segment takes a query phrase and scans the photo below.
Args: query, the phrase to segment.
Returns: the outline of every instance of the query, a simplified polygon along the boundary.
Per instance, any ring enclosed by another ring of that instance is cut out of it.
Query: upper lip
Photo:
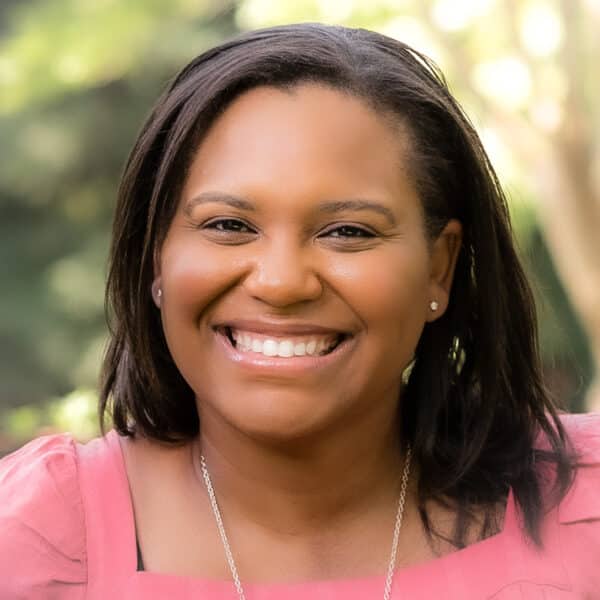
[[[346,335],[350,333],[339,329],[305,322],[253,320],[245,319],[236,319],[232,320],[224,321],[216,326],[217,329],[226,328],[266,335],[271,335],[279,337],[287,335],[307,335],[314,334],[318,335],[335,334],[342,334]]]

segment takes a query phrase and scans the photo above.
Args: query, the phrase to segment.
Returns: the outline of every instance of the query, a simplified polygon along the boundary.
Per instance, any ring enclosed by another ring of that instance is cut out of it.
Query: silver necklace
[[[403,471],[393,534],[392,547],[386,576],[383,599],[389,600],[391,591],[398,546],[398,541],[404,512],[406,493],[410,470],[411,456],[411,447],[407,448]],[[205,458],[201,454],[200,461],[200,466],[209,497],[211,505],[232,577],[240,600],[245,600],[245,594],[237,570],[226,533]]]

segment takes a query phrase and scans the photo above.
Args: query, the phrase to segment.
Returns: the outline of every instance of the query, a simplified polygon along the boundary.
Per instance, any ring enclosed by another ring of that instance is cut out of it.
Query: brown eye
[[[246,223],[237,219],[218,219],[205,224],[204,228],[226,233],[255,233]]]
[[[322,235],[337,238],[371,238],[376,236],[370,231],[361,227],[349,225],[343,225],[327,231]]]

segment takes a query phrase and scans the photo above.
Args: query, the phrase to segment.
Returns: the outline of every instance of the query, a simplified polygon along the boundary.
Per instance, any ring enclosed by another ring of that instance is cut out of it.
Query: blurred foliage
[[[97,395],[94,389],[76,389],[61,399],[52,400],[41,405],[27,405],[16,408],[8,413],[6,423],[8,430],[18,439],[28,439],[33,432],[41,433],[60,432],[75,432],[79,440],[89,440],[97,434],[98,430],[97,405]]]
[[[548,368],[556,374],[556,387],[577,407],[592,369],[584,335],[561,288],[539,230],[527,175],[486,122],[481,98],[505,86],[501,96],[507,105],[532,114],[542,127],[557,111],[553,98],[562,92],[560,75],[546,59],[562,33],[551,0],[493,2],[489,0],[419,2],[407,0],[245,0],[238,3],[204,0],[6,0],[0,6],[0,282],[0,452],[42,431],[67,428],[83,439],[97,433],[94,388],[106,335],[103,311],[103,291],[110,225],[120,171],[144,117],[162,89],[180,67],[204,49],[241,29],[293,21],[314,20],[368,27],[393,35],[430,54],[445,70],[452,87],[475,122],[513,198],[515,227],[528,267],[538,283],[542,308],[542,345]],[[530,40],[537,34],[536,63],[546,87],[535,91],[528,66],[506,50]],[[498,27],[498,11],[518,7],[522,18],[517,25]],[[460,69],[466,52],[478,57],[474,76]],[[529,102],[543,92],[546,96],[541,105]],[[432,25],[443,30],[444,36],[431,36]],[[539,35],[539,20],[545,24],[545,35]],[[458,60],[446,60],[459,47]],[[529,34],[519,37],[518,30],[529,27]]]

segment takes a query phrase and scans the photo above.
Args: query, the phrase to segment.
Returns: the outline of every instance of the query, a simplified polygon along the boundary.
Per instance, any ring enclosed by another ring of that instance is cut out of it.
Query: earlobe
[[[451,219],[446,225],[433,244],[431,252],[430,290],[427,321],[433,321],[443,315],[447,307],[457,262],[462,242],[462,225],[457,219]]]

